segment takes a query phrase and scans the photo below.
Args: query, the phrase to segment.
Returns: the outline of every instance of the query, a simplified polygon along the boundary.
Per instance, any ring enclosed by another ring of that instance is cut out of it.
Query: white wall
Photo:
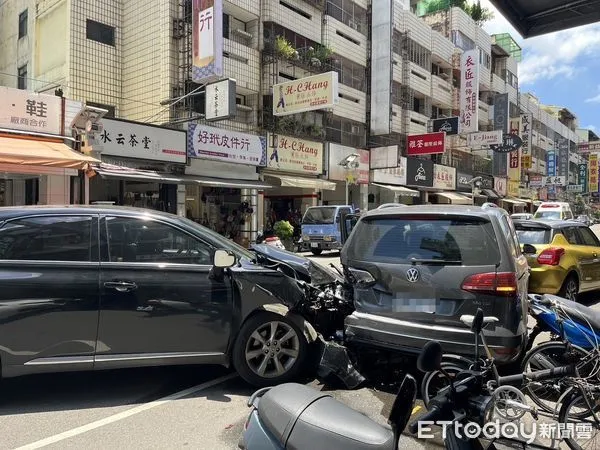
[[[18,67],[28,64],[28,77],[33,78],[33,74],[31,56],[31,51],[35,35],[35,6],[36,2],[33,0],[4,0],[0,4],[0,85],[17,88],[17,81]],[[18,36],[18,22],[19,14],[26,9],[28,10],[28,28],[27,35],[19,40]],[[32,81],[28,79],[28,88],[30,88]]]

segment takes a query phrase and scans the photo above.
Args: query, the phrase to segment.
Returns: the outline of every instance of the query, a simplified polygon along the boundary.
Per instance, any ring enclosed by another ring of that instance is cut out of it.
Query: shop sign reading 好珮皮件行
[[[191,158],[197,158],[214,160],[232,163],[252,165],[253,166],[264,166],[266,162],[266,139],[261,136],[252,135],[198,124],[190,124],[188,131],[188,153]]]

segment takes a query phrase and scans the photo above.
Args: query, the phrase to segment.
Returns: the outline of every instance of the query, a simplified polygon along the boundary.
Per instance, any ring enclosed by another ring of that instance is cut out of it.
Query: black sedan
[[[330,333],[324,328],[340,326],[329,320],[319,322],[324,313],[342,305],[339,277],[328,269],[287,252],[260,245],[249,251],[212,231],[184,218],[148,210],[100,206],[0,208],[0,365],[3,378],[35,373],[183,364],[213,364],[232,365],[246,381],[258,386],[276,384],[296,378],[306,367],[310,346],[317,341],[317,332]]]

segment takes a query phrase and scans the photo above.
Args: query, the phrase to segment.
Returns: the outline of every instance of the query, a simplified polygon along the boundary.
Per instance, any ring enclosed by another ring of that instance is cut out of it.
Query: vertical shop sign
[[[589,158],[589,166],[588,170],[589,174],[589,192],[593,193],[598,192],[598,153],[590,153]]]
[[[478,132],[478,110],[479,88],[479,49],[475,49],[466,51],[461,55],[461,82],[460,105],[460,132],[465,133]]]
[[[578,166],[578,184],[582,185],[582,192],[588,192],[588,182],[587,167],[588,167],[586,163],[580,163]]]
[[[532,127],[533,118],[532,114],[521,114],[520,118],[521,120],[520,132],[519,134],[522,140],[521,155],[521,162],[523,169],[530,169],[532,166],[531,143],[532,137],[532,132],[531,125]]]
[[[218,78],[223,75],[223,0],[192,0],[192,51],[193,55],[192,64],[192,81],[197,83]]]
[[[494,98],[494,117],[493,115],[494,130],[500,130],[504,133],[508,132],[509,108],[509,102],[508,93],[503,94],[497,94]],[[505,155],[500,153],[494,152],[493,155],[493,172],[495,176],[507,176],[507,159]]]

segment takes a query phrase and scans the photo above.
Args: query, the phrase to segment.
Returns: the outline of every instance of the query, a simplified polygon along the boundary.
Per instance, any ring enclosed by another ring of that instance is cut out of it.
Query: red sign
[[[514,169],[515,168],[519,168],[519,150],[511,152],[510,153],[510,168]]]
[[[445,140],[446,132],[437,132],[435,133],[431,133],[419,135],[409,135],[407,138],[407,149],[408,147],[407,155],[411,156],[413,155],[436,154],[444,153],[445,149]]]

